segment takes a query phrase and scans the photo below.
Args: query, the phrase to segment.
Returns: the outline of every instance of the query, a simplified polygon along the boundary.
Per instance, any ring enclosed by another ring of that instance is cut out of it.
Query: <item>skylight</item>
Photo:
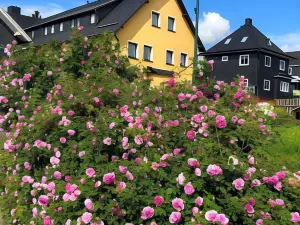
[[[231,38],[228,38],[225,42],[224,44],[229,44],[231,40]]]
[[[241,42],[246,42],[248,38],[248,35],[247,37],[243,37],[243,40],[242,38]]]

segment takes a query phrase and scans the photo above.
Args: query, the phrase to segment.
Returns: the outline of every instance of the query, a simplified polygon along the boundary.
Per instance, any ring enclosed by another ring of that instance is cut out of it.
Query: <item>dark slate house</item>
[[[41,20],[37,21],[24,29],[32,39],[35,45],[45,44],[54,39],[60,42],[63,42],[69,39],[74,27],[84,26],[83,35],[92,36],[100,34],[107,30],[114,33],[120,29],[135,12],[147,2],[147,0],[106,0],[100,0],[83,5]]]
[[[295,58],[290,61],[289,72],[292,76],[293,80],[292,81],[292,87],[293,85],[295,90],[300,90],[300,51],[297,51],[293,52],[287,52],[285,53]]]
[[[219,80],[223,80],[229,82],[238,75],[244,76],[249,90],[256,94],[261,99],[266,100],[284,98],[292,98],[293,88],[291,84],[292,78],[289,67],[290,60],[295,58],[294,57],[285,53],[278,47],[252,24],[252,19],[247,18],[244,25],[220,42],[201,55],[205,56],[207,60],[215,60],[213,75]]]
[[[3,49],[6,45],[7,44],[11,44],[12,41],[15,40],[20,44],[24,44],[32,41],[31,39],[22,28],[27,26],[33,23],[38,18],[34,18],[26,16],[21,15],[21,11],[20,7],[10,6],[7,12],[3,9],[0,8],[0,57],[4,55],[4,53]],[[16,18],[17,20],[19,22],[16,22]]]

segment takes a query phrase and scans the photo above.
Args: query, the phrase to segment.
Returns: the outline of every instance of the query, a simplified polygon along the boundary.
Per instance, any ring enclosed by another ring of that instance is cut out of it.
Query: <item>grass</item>
[[[267,146],[266,150],[271,154],[272,158],[270,162],[266,162],[266,164],[273,164],[269,166],[280,168],[284,166],[288,169],[293,172],[300,170],[300,125],[280,125],[273,130],[279,134],[279,138],[276,139],[271,145]]]

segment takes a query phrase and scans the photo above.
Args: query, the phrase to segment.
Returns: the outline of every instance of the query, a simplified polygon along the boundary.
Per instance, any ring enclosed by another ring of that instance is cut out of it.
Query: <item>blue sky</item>
[[[249,0],[245,1],[241,0],[200,0],[200,26],[199,35],[207,48],[213,45],[243,25],[245,18],[249,17],[253,19],[253,24],[267,36],[271,38],[273,42],[286,51],[300,50],[300,0],[289,0],[285,1],[279,0]],[[17,5],[22,7],[23,14],[30,15],[33,11],[37,9],[41,12],[43,17],[58,13],[67,9],[75,7],[86,3],[86,0],[0,0],[0,7],[6,8],[9,5]],[[193,20],[195,20],[194,12],[195,0],[183,0]]]

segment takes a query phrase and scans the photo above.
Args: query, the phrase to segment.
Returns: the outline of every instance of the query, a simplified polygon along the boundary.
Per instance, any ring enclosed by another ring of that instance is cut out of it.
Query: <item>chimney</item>
[[[7,10],[8,14],[12,14],[12,13],[16,14],[21,15],[21,8],[16,6],[9,6]]]
[[[247,18],[245,21],[245,25],[252,25],[252,19],[251,18]]]
[[[39,11],[35,11],[33,15],[32,13],[32,17],[35,18],[41,18],[40,13]]]

